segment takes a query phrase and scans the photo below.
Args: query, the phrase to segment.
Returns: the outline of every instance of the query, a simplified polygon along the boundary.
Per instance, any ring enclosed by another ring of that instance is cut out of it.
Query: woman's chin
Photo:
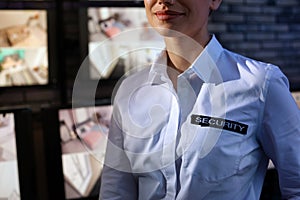
[[[156,27],[153,28],[158,32],[158,33],[164,37],[180,37],[184,36],[184,34],[180,32],[173,28],[169,27],[156,26]]]

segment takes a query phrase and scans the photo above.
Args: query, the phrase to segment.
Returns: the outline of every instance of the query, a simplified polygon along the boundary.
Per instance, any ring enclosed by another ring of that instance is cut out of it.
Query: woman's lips
[[[184,15],[185,14],[180,12],[167,10],[168,11],[159,11],[155,12],[155,14],[159,20],[165,21],[168,20],[174,19],[176,18]]]

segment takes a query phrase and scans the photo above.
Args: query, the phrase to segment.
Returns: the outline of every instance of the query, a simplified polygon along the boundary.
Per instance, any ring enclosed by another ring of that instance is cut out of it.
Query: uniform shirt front
[[[151,66],[129,77],[123,81],[116,95],[114,103],[114,115],[110,132],[105,164],[103,172],[100,199],[213,199],[259,199],[264,177],[269,159],[271,159],[278,170],[281,190],[283,198],[290,199],[300,199],[300,118],[299,111],[288,89],[288,81],[278,67],[250,59],[223,49],[214,36],[189,69],[178,76],[177,87],[175,91],[166,71],[166,55],[164,51],[159,59]]]

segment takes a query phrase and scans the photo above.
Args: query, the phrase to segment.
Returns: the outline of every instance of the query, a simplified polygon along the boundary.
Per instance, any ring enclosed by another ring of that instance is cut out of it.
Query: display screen
[[[63,172],[65,183],[65,199],[72,199],[95,196],[99,195],[100,185],[100,177],[103,165],[108,131],[109,129],[112,112],[112,105],[101,105],[103,106],[89,107],[85,107],[73,109],[60,109],[59,112],[60,134],[62,154]]]
[[[21,86],[41,85],[45,85],[49,83],[48,68],[48,49],[47,18],[47,10],[0,10],[0,87]]]
[[[292,94],[300,110],[300,92],[292,92]]]
[[[14,114],[10,113],[2,114],[0,112],[0,173],[0,199],[13,199],[15,200],[20,199],[19,174],[18,169],[17,157],[16,138],[15,129]]]
[[[90,77],[93,79],[117,79],[127,73],[137,70],[153,61],[164,46],[163,40],[161,36],[150,28],[147,19],[145,11],[143,7],[90,7],[87,11],[88,18],[87,19],[88,36],[89,40],[88,47],[90,63]],[[154,46],[159,48],[150,48]]]

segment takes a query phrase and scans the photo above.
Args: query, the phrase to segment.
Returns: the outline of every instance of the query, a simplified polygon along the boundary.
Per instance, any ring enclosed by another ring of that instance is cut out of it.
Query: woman
[[[269,159],[273,161],[278,171],[282,196],[286,199],[300,199],[300,117],[298,109],[288,89],[288,81],[278,67],[247,58],[224,49],[213,35],[208,32],[207,26],[209,15],[219,7],[222,0],[144,0],[145,7],[149,23],[165,38],[166,49],[153,65],[125,79],[119,88],[115,98],[114,115],[110,131],[105,164],[103,171],[100,199],[139,199],[143,200],[150,199],[259,199]]]

